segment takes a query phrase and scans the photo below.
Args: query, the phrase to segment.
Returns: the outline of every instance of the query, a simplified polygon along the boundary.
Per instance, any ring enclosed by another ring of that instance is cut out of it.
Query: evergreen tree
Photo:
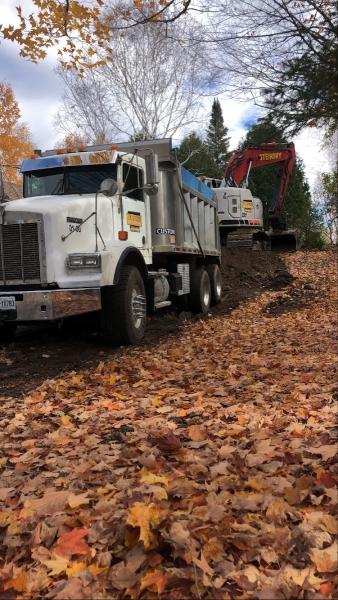
[[[338,97],[336,89],[336,82],[333,74],[337,60],[337,49],[333,38],[325,40],[325,34],[317,37],[323,38],[323,42],[320,49],[308,48],[301,56],[297,56],[282,63],[278,80],[274,85],[270,85],[264,90],[266,106],[270,112],[271,119],[275,122],[294,133],[298,132],[306,125],[314,126],[318,124],[325,125],[330,135],[334,134],[338,126]],[[307,29],[316,30],[315,26]]]
[[[229,138],[227,137],[228,129],[224,124],[224,122],[221,105],[218,99],[214,99],[213,101],[210,120],[207,130],[207,135],[206,142],[209,148],[214,163],[210,177],[222,178],[225,164],[229,156]]]
[[[192,172],[198,177],[202,176],[211,177],[213,176],[214,162],[208,146],[198,135],[196,132],[192,132],[183,139],[177,151],[177,157],[180,163],[186,168]]]

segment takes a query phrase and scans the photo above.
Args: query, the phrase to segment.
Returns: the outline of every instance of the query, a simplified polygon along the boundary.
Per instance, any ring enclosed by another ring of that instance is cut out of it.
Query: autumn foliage
[[[20,166],[21,161],[34,151],[29,130],[25,123],[20,122],[20,110],[14,95],[12,87],[8,84],[0,82],[0,162],[4,180],[10,182],[19,183],[21,180],[19,172],[16,167]]]
[[[229,314],[218,313],[186,324],[178,338],[166,336],[152,346],[117,350],[113,359],[88,369],[51,380],[22,398],[2,398],[0,413],[0,598],[71,600],[113,599],[214,600],[319,600],[336,598],[337,541],[335,453],[335,299],[336,275],[335,255],[323,252],[299,252],[286,258],[291,274],[287,289],[266,292],[242,303]]]
[[[33,11],[26,14],[21,4],[17,5],[18,25],[0,26],[0,32],[5,39],[19,44],[21,56],[28,58],[34,62],[45,58],[49,49],[56,46],[64,66],[79,68],[80,71],[91,66],[101,64],[102,60],[110,59],[109,48],[109,40],[114,29],[123,29],[149,22],[166,23],[174,21],[187,11],[191,0],[134,0],[113,5],[107,0],[32,0]]]

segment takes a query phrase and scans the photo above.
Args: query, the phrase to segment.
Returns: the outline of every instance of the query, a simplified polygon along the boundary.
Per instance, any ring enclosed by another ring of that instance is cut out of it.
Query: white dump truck
[[[210,304],[219,302],[221,297],[220,248],[216,200],[214,191],[177,163],[171,149],[171,139],[54,150],[39,152],[22,163],[23,185],[23,199],[0,203],[0,343],[12,338],[17,325],[61,320],[70,316],[97,311],[100,318],[101,333],[110,342],[116,344],[134,344],[140,342],[145,332],[147,313],[172,305],[180,306],[197,313],[208,311]]]

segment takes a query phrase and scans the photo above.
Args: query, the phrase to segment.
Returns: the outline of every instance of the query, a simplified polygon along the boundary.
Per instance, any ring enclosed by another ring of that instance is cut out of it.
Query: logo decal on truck
[[[175,229],[167,228],[156,228],[156,234],[159,235],[169,235],[174,236],[175,234]]]

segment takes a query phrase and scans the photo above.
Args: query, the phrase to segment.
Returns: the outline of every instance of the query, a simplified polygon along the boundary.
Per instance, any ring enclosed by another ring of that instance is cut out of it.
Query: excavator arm
[[[285,144],[268,143],[263,144],[258,147],[249,147],[243,150],[236,151],[232,156],[226,166],[224,174],[226,185],[238,187],[247,186],[250,170],[272,164],[279,164],[279,169],[277,175],[275,189],[269,205],[270,224],[274,228],[278,228],[278,223],[282,224],[282,215],[285,203],[285,198],[293,168],[296,160],[295,148],[293,143]]]

